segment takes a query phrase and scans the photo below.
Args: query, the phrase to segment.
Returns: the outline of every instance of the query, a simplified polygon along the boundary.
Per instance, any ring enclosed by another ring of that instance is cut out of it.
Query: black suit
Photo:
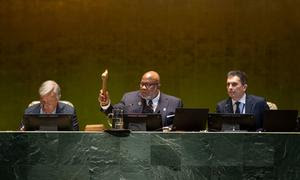
[[[79,131],[79,124],[78,122],[76,113],[75,109],[71,106],[64,103],[59,102],[56,108],[56,114],[72,114],[72,121],[73,131]],[[41,107],[40,103],[33,105],[29,107],[25,110],[25,114],[39,114],[40,112]],[[22,123],[23,125],[23,122]]]
[[[123,109],[124,113],[142,113],[143,111],[143,106],[145,105],[145,101],[141,96],[139,91],[134,91],[124,94],[124,95],[121,101],[117,104],[112,106],[112,104],[107,110],[103,111],[102,109],[100,110],[106,113],[106,114],[111,113],[113,108]],[[168,126],[172,124],[173,124],[173,118],[167,118],[168,115],[176,114],[175,113],[176,108],[180,107],[184,106],[183,105],[182,101],[178,98],[160,92],[160,99],[159,97],[158,105],[154,113],[159,113],[161,114],[163,126]]]
[[[269,108],[264,98],[252,95],[250,95],[246,94],[246,98],[245,113],[254,114],[256,121],[256,125],[255,129],[258,130],[262,128],[263,117],[263,113],[264,111],[269,109]],[[222,101],[217,104],[216,111],[218,113],[233,113],[233,110],[232,99],[230,98],[227,99]]]

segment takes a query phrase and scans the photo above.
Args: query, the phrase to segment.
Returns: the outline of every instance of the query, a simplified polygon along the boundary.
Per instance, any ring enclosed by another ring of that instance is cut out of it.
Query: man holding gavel
[[[107,114],[112,112],[113,108],[123,109],[124,113],[160,113],[162,118],[162,123],[163,127],[167,126],[171,126],[173,124],[173,120],[176,108],[184,106],[181,99],[160,92],[160,77],[158,73],[154,71],[149,71],[144,74],[141,79],[140,83],[140,87],[139,91],[128,92],[124,94],[122,100],[118,104],[112,105],[110,100],[108,91],[103,92],[103,89],[100,90],[98,101],[99,101],[101,107],[101,111]]]

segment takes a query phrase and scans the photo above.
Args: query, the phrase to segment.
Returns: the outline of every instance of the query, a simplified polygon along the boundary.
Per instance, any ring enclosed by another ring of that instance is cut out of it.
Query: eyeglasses
[[[145,83],[141,82],[139,85],[140,85],[140,88],[144,87],[144,86],[148,89],[152,88],[157,85],[159,84],[157,83]]]

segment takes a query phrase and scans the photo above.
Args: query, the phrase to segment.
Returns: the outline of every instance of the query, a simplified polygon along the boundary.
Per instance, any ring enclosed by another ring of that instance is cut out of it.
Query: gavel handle
[[[103,72],[101,76],[102,80],[102,92],[105,94],[107,90],[107,86],[108,74],[108,70],[106,69],[104,73]]]

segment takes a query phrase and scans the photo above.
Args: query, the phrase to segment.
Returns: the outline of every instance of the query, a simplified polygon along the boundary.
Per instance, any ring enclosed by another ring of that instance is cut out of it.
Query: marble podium
[[[124,135],[104,133],[66,132],[0,132],[0,179],[32,179],[41,180],[64,179],[68,180],[73,179],[79,180],[86,179],[138,179],[253,179],[300,179],[300,134],[296,133],[202,133],[176,133],[136,132]]]

